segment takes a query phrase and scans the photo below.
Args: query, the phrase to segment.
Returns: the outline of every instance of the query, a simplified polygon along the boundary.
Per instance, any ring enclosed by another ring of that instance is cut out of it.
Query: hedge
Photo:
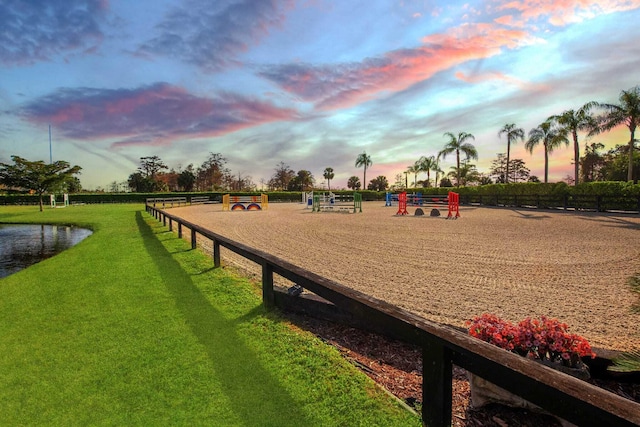
[[[580,208],[602,210],[640,210],[640,185],[627,182],[610,181],[600,182],[582,183],[576,186],[570,186],[565,183],[524,183],[494,184],[470,187],[445,187],[413,188],[407,189],[407,193],[421,193],[425,195],[444,195],[451,191],[460,193],[461,203],[468,204],[551,207]],[[188,200],[192,197],[208,196],[210,200],[220,202],[225,192],[201,192],[195,193],[174,192],[170,193],[76,193],[70,195],[70,203],[75,204],[114,203],[145,203],[147,198],[163,198],[184,197]],[[35,205],[39,203],[38,196],[22,194],[0,195],[0,205]],[[267,192],[270,202],[302,202],[302,192]],[[386,192],[361,190],[363,201],[384,201]],[[229,194],[259,195],[261,192],[232,192]],[[354,191],[334,190],[334,194],[352,194]],[[49,198],[46,194],[43,201],[49,205]]]

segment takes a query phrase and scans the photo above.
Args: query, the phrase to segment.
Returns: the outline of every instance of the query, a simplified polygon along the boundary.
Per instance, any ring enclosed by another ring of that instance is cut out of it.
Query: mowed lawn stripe
[[[419,418],[407,412],[339,356],[338,352],[311,335],[293,327],[274,313],[264,312],[256,285],[213,266],[211,260],[147,215],[139,205],[92,205],[40,211],[30,207],[0,207],[0,222],[73,223],[91,227],[95,233],[75,247],[0,281],[0,410],[4,423],[11,425],[168,425],[236,425],[240,426],[335,425],[420,425]]]

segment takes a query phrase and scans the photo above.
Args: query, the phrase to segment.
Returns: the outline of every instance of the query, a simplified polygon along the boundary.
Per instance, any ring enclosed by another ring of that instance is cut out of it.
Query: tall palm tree
[[[420,172],[426,172],[427,176],[427,187],[430,186],[430,171],[437,167],[437,162],[435,156],[421,156],[417,163],[419,166]]]
[[[457,181],[456,183],[459,188],[460,184],[460,151],[465,154],[467,159],[478,159],[478,154],[476,148],[471,143],[465,142],[469,139],[475,140],[475,138],[472,134],[464,132],[460,132],[457,136],[450,132],[446,132],[443,136],[448,137],[449,141],[439,153],[438,156],[444,159],[447,155],[456,152],[456,161]]]
[[[323,173],[323,177],[327,180],[328,186],[328,191],[331,191],[330,186],[330,182],[334,177],[335,176],[333,168],[329,167],[326,167]]]
[[[597,122],[590,112],[591,108],[596,104],[594,102],[590,102],[580,107],[577,111],[572,109],[564,111],[563,114],[551,116],[550,119],[556,122],[559,126],[561,130],[567,133],[571,133],[574,145],[574,178],[576,186],[579,182],[579,173],[580,153],[578,135],[578,131],[585,131],[592,132],[597,129]]]
[[[525,131],[521,128],[517,128],[515,124],[511,123],[512,124],[505,124],[499,132],[498,135],[500,138],[502,134],[505,134],[507,138],[507,148],[506,165],[506,169],[505,182],[508,183],[509,181],[509,177],[510,149],[511,143],[515,143],[519,140],[524,141],[525,135]]]
[[[364,153],[359,154],[356,160],[355,165],[357,167],[364,167],[363,180],[363,188],[366,188],[366,172],[368,167],[372,166],[372,161],[370,156],[366,154],[366,151],[362,152]]]
[[[445,172],[439,167],[439,157],[438,155],[435,159],[435,163],[433,168],[432,169],[435,173],[434,186],[437,187],[438,187],[438,179],[440,174]]]
[[[548,119],[537,127],[529,131],[529,138],[524,147],[532,154],[534,148],[540,143],[542,143],[544,147],[544,162],[545,166],[544,177],[544,182],[548,183],[548,158],[551,153],[562,144],[568,145],[569,141],[566,135],[566,132],[559,130],[554,124],[553,120]]]
[[[640,124],[640,86],[636,86],[628,90],[623,90],[619,97],[619,104],[596,103],[596,105],[607,110],[605,114],[599,117],[599,126],[593,133],[608,131],[622,124],[626,125],[630,132],[630,138],[628,148],[629,161],[628,170],[628,181],[633,181],[633,159],[636,127]]]

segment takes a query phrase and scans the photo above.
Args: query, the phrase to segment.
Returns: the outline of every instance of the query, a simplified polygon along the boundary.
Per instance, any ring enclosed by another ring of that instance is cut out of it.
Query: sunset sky
[[[580,107],[588,101],[616,103],[620,92],[640,84],[640,0],[413,1],[409,0],[326,1],[322,0],[63,0],[37,1],[3,0],[0,4],[0,162],[9,162],[11,155],[49,162],[49,124],[52,130],[52,157],[82,166],[81,182],[85,189],[107,188],[112,181],[123,182],[138,168],[140,157],[158,155],[170,168],[198,167],[211,152],[223,154],[234,174],[249,175],[257,185],[268,180],[281,160],[294,170],[309,169],[320,186],[324,169],[332,166],[336,175],[331,187],[345,187],[350,175],[362,176],[362,169],[354,166],[357,155],[366,150],[373,160],[366,181],[383,174],[391,183],[421,156],[436,155],[447,141],[443,132],[472,132],[479,153],[478,170],[486,172],[497,153],[506,153],[506,140],[497,133],[508,122],[530,131],[549,116]],[[550,181],[557,181],[573,173],[573,151],[569,146],[551,154]],[[528,154],[520,142],[512,148],[512,158],[522,158],[533,174],[543,178],[543,148]],[[608,148],[629,141],[626,128],[591,138],[590,142],[604,142]],[[456,162],[452,155],[440,165],[445,171]]]

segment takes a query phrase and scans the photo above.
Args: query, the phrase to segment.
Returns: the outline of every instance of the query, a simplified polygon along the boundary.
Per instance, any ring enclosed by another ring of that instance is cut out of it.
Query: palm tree
[[[427,156],[421,156],[417,163],[419,166],[420,172],[427,172],[427,187],[430,186],[430,171],[433,170],[437,167],[437,163],[434,156],[425,157]]]
[[[372,161],[370,156],[366,154],[366,151],[360,154],[359,154],[356,160],[355,165],[357,167],[364,167],[363,180],[363,186],[367,185],[366,184],[366,174],[367,168],[371,166],[372,165]]]
[[[525,137],[524,129],[520,128],[517,128],[515,124],[511,123],[512,124],[505,124],[499,132],[498,135],[500,138],[502,134],[505,134],[507,138],[507,148],[506,165],[506,169],[505,182],[508,183],[509,181],[509,173],[510,153],[510,149],[511,143],[515,143],[519,140],[523,141]]]
[[[622,124],[626,125],[630,132],[630,138],[628,148],[629,161],[627,181],[633,181],[633,156],[635,140],[635,130],[640,122],[640,86],[636,86],[630,89],[622,91],[619,97],[619,104],[596,103],[597,106],[608,110],[605,114],[599,117],[599,127],[593,131],[592,134],[608,131]]]
[[[457,136],[450,132],[446,132],[443,136],[448,137],[449,141],[439,153],[438,156],[444,159],[447,155],[455,152],[456,156],[457,186],[460,187],[460,151],[465,154],[467,159],[473,159],[477,160],[478,156],[476,148],[471,144],[465,141],[469,139],[475,140],[475,138],[471,133],[461,132]]]
[[[559,126],[561,131],[563,131],[572,135],[574,146],[574,178],[576,186],[579,182],[579,171],[580,153],[578,137],[578,131],[585,131],[592,132],[598,127],[595,119],[590,113],[590,109],[596,104],[593,102],[589,102],[576,111],[571,109],[563,112],[563,114],[551,116],[550,119],[556,122]]]
[[[327,180],[328,186],[328,191],[332,191],[330,189],[330,182],[334,177],[335,176],[333,168],[329,167],[326,167],[323,173],[323,177]]]
[[[568,146],[569,142],[565,132],[560,130],[554,126],[553,120],[548,119],[535,128],[530,130],[528,140],[525,144],[525,148],[532,154],[534,148],[542,141],[544,148],[545,163],[544,182],[548,183],[548,156],[563,143]]]
[[[348,179],[347,187],[353,189],[353,190],[357,190],[361,188],[361,184],[359,179],[357,176],[353,176]]]
[[[463,161],[460,168],[459,172],[461,181],[464,186],[471,183],[479,181],[481,177],[479,172],[476,170],[476,165],[468,163],[468,161]],[[457,176],[458,171],[455,167],[451,167],[452,170],[448,173],[448,176],[453,177]]]
[[[414,189],[417,185],[417,175],[421,170],[417,161],[414,165],[408,167],[407,169],[407,173],[415,174],[414,175]]]
[[[438,179],[440,174],[445,172],[439,167],[439,157],[436,157],[435,160],[435,164],[433,168],[432,169],[435,173],[434,186],[437,187],[438,187]]]

